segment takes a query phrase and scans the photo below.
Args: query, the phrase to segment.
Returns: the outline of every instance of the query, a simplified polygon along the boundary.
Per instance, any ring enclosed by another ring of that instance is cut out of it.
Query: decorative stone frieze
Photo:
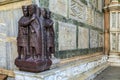
[[[85,22],[86,20],[86,10],[87,10],[85,5],[79,0],[71,0],[70,3],[69,7],[70,5],[69,9],[70,13],[69,11],[69,17],[73,19],[77,20],[81,22]]]

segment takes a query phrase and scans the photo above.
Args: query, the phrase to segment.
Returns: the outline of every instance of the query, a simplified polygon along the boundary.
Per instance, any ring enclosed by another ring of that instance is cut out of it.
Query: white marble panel
[[[90,30],[90,48],[94,48],[98,47],[98,32],[94,30]]]
[[[88,28],[80,27],[78,29],[78,48],[82,49],[87,48],[88,48],[89,44],[89,37]]]
[[[67,11],[68,5],[68,0],[49,0],[49,7],[50,11],[52,11],[53,12],[61,15],[67,17],[67,13],[68,9]]]
[[[59,43],[59,50],[63,50],[76,49],[76,26],[72,24],[65,23],[61,22],[59,22],[59,35],[58,39]]]

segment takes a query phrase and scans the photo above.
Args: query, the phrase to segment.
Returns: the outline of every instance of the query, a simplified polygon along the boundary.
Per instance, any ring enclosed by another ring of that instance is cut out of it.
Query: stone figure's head
[[[22,6],[23,14],[24,16],[28,16],[28,6]]]
[[[51,11],[47,10],[47,18],[51,18]]]
[[[36,14],[39,18],[41,15],[41,8],[37,6],[36,9]]]
[[[32,4],[28,6],[29,15],[32,16],[35,12],[36,14],[36,8],[37,6],[33,4]]]
[[[45,18],[51,18],[51,11],[49,9],[43,8],[41,11],[42,16]]]
[[[41,11],[41,15],[45,18],[47,18],[47,10],[44,8],[42,8]]]

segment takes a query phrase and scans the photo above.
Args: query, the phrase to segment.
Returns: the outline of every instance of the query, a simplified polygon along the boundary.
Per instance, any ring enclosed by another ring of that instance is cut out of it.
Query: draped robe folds
[[[55,51],[54,46],[54,35],[53,22],[52,20],[48,18],[49,19],[44,19],[45,24],[44,22],[45,34],[46,38],[45,43],[46,41],[46,48],[47,50],[46,55],[47,57],[51,57],[51,54],[54,54]]]
[[[42,53],[42,38],[41,34],[42,36],[41,24],[39,19],[36,15],[35,21],[34,19],[30,24],[30,47],[33,47],[34,48],[36,52],[35,52],[36,55],[40,55],[41,57]],[[30,53],[33,54],[34,54],[34,53]]]
[[[29,36],[28,29],[29,31],[28,26],[27,20],[28,22],[29,20],[29,18],[27,17],[23,17],[25,16],[21,17],[21,18],[18,23],[18,29],[19,27],[18,32],[17,42],[18,50],[18,54],[19,54],[18,58],[21,58],[21,55],[25,56],[23,57],[25,58],[30,55],[28,49],[29,51],[28,44],[29,44],[28,39],[28,34]]]
[[[18,23],[19,28],[18,31],[19,29],[18,33],[17,42],[18,46],[28,46],[28,24],[26,23],[24,23],[30,19],[27,17],[21,17],[21,18]]]

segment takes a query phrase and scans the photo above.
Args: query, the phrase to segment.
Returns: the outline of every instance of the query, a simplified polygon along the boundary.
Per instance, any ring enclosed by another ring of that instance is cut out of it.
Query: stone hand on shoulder
[[[31,21],[35,20],[35,16],[34,14],[31,18]]]

